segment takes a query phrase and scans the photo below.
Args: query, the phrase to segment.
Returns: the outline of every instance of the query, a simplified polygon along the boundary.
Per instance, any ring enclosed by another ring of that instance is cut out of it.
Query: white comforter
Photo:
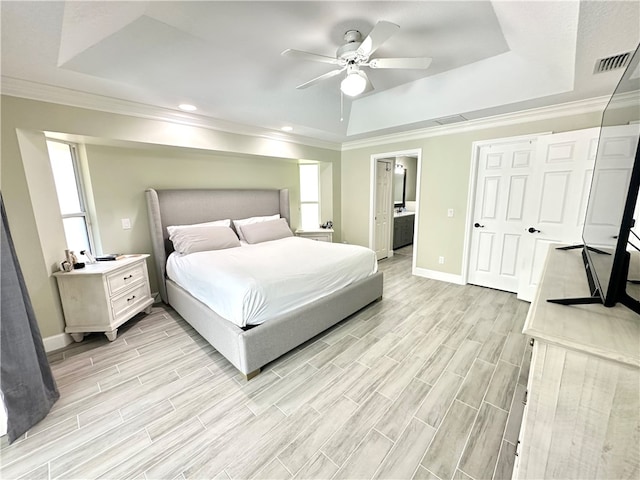
[[[167,262],[167,276],[224,318],[239,326],[256,325],[334,292],[377,271],[377,263],[374,251],[360,246],[322,242],[296,237],[288,238],[222,250],[210,251],[181,255],[175,252],[171,254]]]

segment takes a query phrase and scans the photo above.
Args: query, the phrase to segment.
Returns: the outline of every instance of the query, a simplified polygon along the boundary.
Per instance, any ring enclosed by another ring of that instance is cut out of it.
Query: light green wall
[[[333,200],[335,220],[340,218],[340,152],[278,140],[229,133],[157,119],[140,118],[5,96],[0,96],[2,150],[0,185],[18,257],[43,338],[63,333],[64,320],[53,273],[56,261],[64,255],[65,240],[58,203],[51,191],[52,181],[50,168],[43,162],[44,132],[56,132],[111,145],[127,145],[123,147],[104,147],[88,146],[84,163],[89,166],[90,189],[96,197],[95,205],[99,220],[99,234],[103,249],[125,251],[129,248],[150,252],[147,234],[142,228],[145,222],[142,195],[143,190],[149,186],[167,186],[175,180],[177,186],[264,186],[279,188],[285,183],[293,188],[292,197],[298,201],[297,180],[292,180],[291,172],[297,160],[306,159],[332,162],[334,183]],[[131,218],[135,227],[130,231],[121,230],[120,218]],[[230,178],[220,179],[221,170]],[[131,143],[144,148],[128,148]],[[196,148],[207,153],[191,151]],[[190,169],[179,169],[186,164]]]
[[[2,193],[5,201],[10,230],[29,291],[34,310],[44,312],[48,325],[55,331],[62,331],[64,324],[62,317],[62,310],[58,300],[57,286],[49,276],[50,272],[57,270],[57,265],[64,256],[66,245],[61,217],[59,209],[45,140],[42,135],[32,131],[17,129],[13,133],[14,146],[18,144],[22,154],[31,160],[20,166],[12,162],[11,142],[2,141]],[[16,202],[15,193],[25,188],[29,195]],[[51,215],[52,199],[56,214]]]
[[[320,185],[320,195],[321,199],[320,210],[320,222],[324,223],[330,220],[335,223],[333,191],[334,187],[333,173],[334,167],[332,163],[326,162],[319,163]],[[336,237],[336,241],[338,241],[338,233],[333,233]],[[336,169],[339,170],[339,164]]]
[[[297,162],[293,160],[216,154],[200,151],[190,151],[186,149],[151,147],[140,149],[86,145],[89,172],[96,212],[94,217],[98,222],[103,253],[130,252],[151,253],[152,246],[150,237],[144,192],[146,188],[289,188],[292,207],[291,224],[294,229],[299,225],[299,209],[295,208],[299,201],[299,179]],[[152,291],[157,291],[157,280],[155,276],[155,267],[151,258],[149,264],[151,287]],[[121,224],[122,218],[129,218],[133,227],[129,230],[123,230]]]
[[[422,149],[419,195],[417,244],[415,245],[418,268],[461,276],[462,270],[467,201],[473,142],[484,140],[545,132],[560,132],[599,126],[601,119],[601,112],[592,113],[476,130],[462,133],[429,137],[400,143],[393,143],[344,151],[342,159],[342,237],[350,243],[369,245],[370,173],[371,155],[414,149]],[[448,208],[453,208],[455,213],[453,218],[446,217]],[[438,265],[438,256],[445,256],[445,265]]]

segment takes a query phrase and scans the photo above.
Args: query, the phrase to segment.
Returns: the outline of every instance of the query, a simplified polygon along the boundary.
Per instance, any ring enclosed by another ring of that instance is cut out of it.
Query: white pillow
[[[279,218],[279,219],[249,224],[242,226],[242,231],[248,244],[254,244],[293,236],[293,234],[284,218]]]
[[[172,242],[176,251],[182,254],[188,254],[203,251],[219,250],[241,246],[239,240],[235,233],[230,227],[222,226],[197,226],[189,228],[180,228],[168,237]]]
[[[251,217],[243,219],[237,220],[232,220],[235,227],[239,237],[241,241],[246,241],[246,240],[242,231],[243,226],[267,221],[279,219],[281,214],[277,214],[269,216],[261,216]]]
[[[213,226],[231,227],[231,221],[232,220],[228,219],[221,220],[201,223],[196,224],[186,225],[168,226],[166,227],[169,235],[171,236],[173,233],[181,229],[189,229],[195,227],[195,228]]]

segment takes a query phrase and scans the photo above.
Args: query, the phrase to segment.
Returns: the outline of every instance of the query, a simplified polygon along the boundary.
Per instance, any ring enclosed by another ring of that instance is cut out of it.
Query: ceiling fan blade
[[[433,59],[426,57],[421,58],[380,58],[371,60],[368,65],[370,68],[393,69],[425,69],[429,67]]]
[[[324,80],[338,75],[343,72],[346,68],[333,70],[315,78],[296,87],[298,89],[304,89],[316,84]]]
[[[291,49],[286,49],[280,54],[283,56],[304,60],[320,62],[332,64],[340,64],[340,61],[336,58],[297,50]]]
[[[365,57],[368,57],[396,32],[399,30],[399,26],[390,22],[384,21],[379,21],[374,27],[358,48],[356,52]]]

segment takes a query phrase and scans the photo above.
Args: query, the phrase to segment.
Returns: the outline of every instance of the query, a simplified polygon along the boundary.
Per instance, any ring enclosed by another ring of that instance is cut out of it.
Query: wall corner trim
[[[448,273],[426,269],[418,267],[414,267],[411,274],[418,276],[440,281],[442,281],[459,285],[465,285],[462,275]]]
[[[46,352],[52,352],[63,348],[74,342],[70,334],[64,333],[59,334],[43,338],[43,342],[44,346]]]

